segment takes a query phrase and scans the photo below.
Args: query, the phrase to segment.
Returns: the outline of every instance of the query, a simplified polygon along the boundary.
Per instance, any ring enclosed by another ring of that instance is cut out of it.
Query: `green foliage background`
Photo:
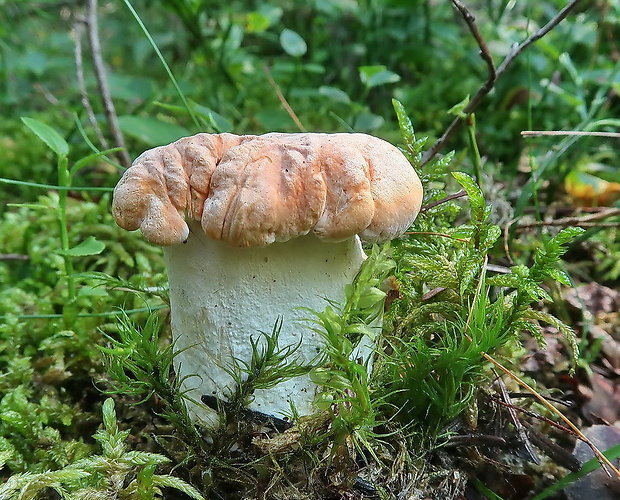
[[[469,195],[468,206],[454,201],[427,210],[412,229],[422,234],[394,242],[384,261],[359,286],[372,296],[379,277],[393,264],[402,295],[385,316],[392,330],[385,340],[398,356],[378,362],[376,382],[347,357],[348,345],[334,330],[357,329],[373,312],[357,316],[345,307],[318,312],[318,325],[324,327],[329,348],[326,366],[311,375],[331,390],[329,401],[340,406],[327,439],[342,444],[352,437],[361,451],[380,448],[375,441],[393,416],[413,421],[431,415],[433,436],[469,403],[476,384],[486,376],[479,352],[502,348],[524,330],[539,335],[538,319],[564,329],[554,317],[528,307],[558,290],[552,279],[568,285],[571,281],[555,263],[569,241],[541,232],[534,237],[510,235],[514,264],[507,276],[483,276],[486,260],[504,264],[498,225],[523,214],[541,219],[541,209],[566,198],[563,193],[566,176],[593,176],[588,182],[620,182],[617,150],[612,142],[600,138],[522,139],[522,129],[617,131],[620,82],[616,42],[620,26],[620,3],[616,0],[584,1],[570,17],[516,61],[476,112],[476,138],[484,163],[480,188],[465,174],[448,175],[451,170],[475,174],[476,159],[464,128],[446,147],[457,153],[420,169],[427,205],[464,186]],[[167,324],[166,276],[161,251],[147,244],[140,235],[119,230],[110,216],[110,191],[122,172],[116,152],[78,163],[96,150],[105,150],[85,112],[76,75],[75,40],[84,23],[86,7],[79,2],[0,0],[0,218],[0,426],[0,456],[6,465],[1,476],[62,470],[100,455],[93,436],[107,413],[109,438],[120,431],[100,389],[112,389],[133,403],[153,392],[135,384],[154,360],[130,358],[138,325],[151,325],[155,313]],[[403,147],[413,164],[453,118],[447,111],[477,91],[487,75],[478,47],[449,1],[409,0],[216,1],[212,0],[99,1],[99,30],[111,93],[132,159],[146,149],[198,132],[259,133],[300,130],[277,96],[280,91],[306,131],[373,133]],[[491,0],[468,3],[497,63],[566,4],[558,0],[513,2]],[[580,236],[579,251],[587,256],[576,267],[579,278],[617,286],[620,273],[617,228],[593,229]],[[398,376],[416,357],[431,362],[427,375],[439,366],[453,368],[458,360],[479,363],[476,369],[453,371],[453,391],[429,377],[420,385],[421,372]],[[100,128],[112,145],[86,38],[82,36],[85,84]],[[167,467],[157,456],[146,457],[127,473],[129,480],[151,484],[143,490],[158,496],[155,467]],[[20,120],[25,116],[55,129],[68,150],[57,156]],[[158,381],[164,408],[155,405],[151,410],[163,414],[180,403],[168,391],[175,386],[165,370]],[[458,335],[469,320],[473,337],[478,329],[496,329],[498,334],[473,348]],[[179,85],[172,82],[128,5],[140,16]],[[69,169],[80,165],[68,179],[73,190],[63,192],[34,185],[62,185],[62,154]],[[203,448],[190,448],[190,456],[213,472],[227,468],[205,459]],[[195,440],[182,417],[175,421],[168,412],[167,419],[185,441]],[[170,344],[165,326],[148,339],[164,353]],[[445,287],[441,300],[426,302],[420,300],[433,287]],[[207,491],[219,480],[202,476],[197,488]],[[67,258],[67,250],[93,243],[100,245]],[[185,479],[196,478],[189,465],[178,473]],[[488,294],[492,286],[505,292],[501,300]],[[221,435],[214,445],[224,447],[232,436]],[[73,489],[108,487],[97,481]],[[440,343],[435,341],[438,328],[447,334]],[[123,424],[142,430],[129,416]],[[424,394],[411,397],[412,384]],[[344,382],[333,375],[337,371],[347,374]],[[81,479],[70,472],[66,484]],[[128,353],[120,364],[113,354]],[[67,280],[67,260],[74,269]],[[561,309],[550,311],[569,320]],[[57,214],[67,211],[60,226]],[[63,226],[68,240],[63,248]]]

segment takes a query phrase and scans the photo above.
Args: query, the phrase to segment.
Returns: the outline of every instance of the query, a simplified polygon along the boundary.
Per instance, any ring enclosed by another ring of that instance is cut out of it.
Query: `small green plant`
[[[152,312],[140,329],[124,314],[119,318],[117,336],[107,335],[108,346],[99,348],[105,355],[104,365],[110,378],[108,393],[127,395],[144,402],[156,394],[161,401],[163,417],[173,425],[181,437],[192,457],[201,462],[205,457],[204,441],[190,418],[180,386],[180,381],[174,378],[172,370],[173,354],[173,344],[161,345],[167,342],[160,337],[162,326],[160,318]]]
[[[238,359],[233,360],[232,365],[223,367],[234,380],[236,388],[230,396],[228,407],[235,412],[247,407],[251,403],[253,391],[269,389],[282,382],[307,373],[312,369],[313,364],[304,363],[296,354],[300,344],[281,347],[279,343],[279,336],[282,326],[282,320],[278,319],[275,324],[271,334],[262,332],[258,338],[250,336],[250,341],[252,348],[252,354],[250,362]]]
[[[22,121],[37,137],[47,145],[57,157],[57,170],[58,186],[43,185],[31,182],[25,182],[8,179],[0,179],[0,182],[24,184],[33,187],[58,190],[58,219],[60,239],[60,248],[55,252],[63,257],[65,277],[67,284],[68,303],[72,305],[76,298],[76,280],[74,274],[73,258],[77,257],[100,254],[106,246],[91,235],[74,247],[70,248],[69,237],[69,231],[67,215],[67,197],[70,189],[76,189],[72,187],[73,175],[93,161],[111,152],[118,151],[118,148],[106,151],[95,153],[77,161],[69,169],[69,145],[54,129],[43,123],[31,118],[23,117]],[[88,188],[88,190],[98,190],[109,191],[109,188]]]
[[[481,191],[472,178],[462,173],[454,173],[455,177],[467,193],[472,221],[455,228],[446,226],[434,231],[434,237],[413,236],[395,245],[395,253],[399,267],[396,274],[402,298],[396,300],[388,316],[393,320],[393,333],[387,337],[387,353],[380,355],[378,389],[386,405],[385,410],[432,441],[438,437],[442,428],[468,405],[479,386],[490,377],[484,354],[501,354],[503,347],[518,341],[518,333],[524,330],[533,334],[539,342],[544,342],[538,320],[552,325],[565,335],[568,344],[575,354],[577,348],[572,330],[548,312],[532,308],[540,299],[551,300],[550,296],[541,285],[550,278],[568,284],[568,277],[556,265],[571,240],[583,231],[578,228],[566,229],[541,244],[530,267],[523,265],[513,266],[508,273],[489,276],[486,266],[489,253],[500,234],[500,228],[489,223],[490,207],[486,205]],[[423,214],[417,224],[427,228],[429,214]]]
[[[361,444],[372,453],[370,439],[374,437],[374,429],[378,425],[377,418],[370,391],[370,358],[363,348],[369,349],[369,344],[379,336],[380,325],[372,325],[382,317],[383,304],[386,294],[379,287],[395,264],[390,257],[390,245],[374,246],[352,283],[345,288],[345,299],[343,304],[330,303],[322,313],[314,312],[316,318],[314,322],[321,328],[314,328],[324,338],[324,359],[320,366],[311,371],[311,379],[324,389],[318,395],[315,403],[318,409],[329,412],[331,419],[331,425],[327,435],[322,438],[333,440],[332,454],[350,438],[357,447]]]
[[[61,469],[37,473],[28,472],[12,475],[0,489],[0,500],[28,500],[38,498],[48,490],[54,490],[62,499],[84,500],[96,498],[110,498],[149,500],[163,497],[162,488],[176,489],[197,500],[204,500],[203,496],[194,488],[179,478],[155,473],[159,466],[169,462],[167,458],[158,454],[141,451],[130,451],[125,442],[129,436],[130,430],[121,431],[118,426],[113,399],[109,398],[103,403],[103,429],[99,430],[94,436],[102,451],[101,455],[95,455],[83,458]],[[10,453],[4,453],[2,457],[3,463],[10,458]]]
[[[4,462],[14,471],[42,472],[47,469],[54,469],[65,466],[73,461],[83,458],[91,452],[91,446],[80,440],[67,441],[62,438],[63,434],[70,431],[79,419],[73,407],[61,402],[57,391],[50,389],[34,403],[34,390],[25,383],[12,388],[10,393],[5,394],[0,403],[0,451],[8,453]],[[17,362],[9,367],[9,371],[20,369]],[[20,360],[23,365],[25,360]]]
[[[552,238],[543,239],[530,266],[517,265],[500,274],[488,273],[487,262],[502,230],[490,221],[491,206],[487,205],[482,190],[468,174],[457,172],[452,174],[467,196],[470,215],[469,221],[454,224],[462,209],[440,186],[446,186],[445,169],[447,164],[445,159],[429,167],[427,183],[436,188],[427,192],[427,209],[419,215],[409,236],[393,243],[399,296],[386,314],[386,322],[392,322],[386,329],[385,343],[379,351],[373,380],[374,396],[381,404],[386,418],[394,418],[432,444],[440,434],[443,427],[467,407],[479,387],[491,377],[485,356],[506,354],[518,344],[520,331],[528,331],[543,343],[540,320],[555,327],[563,334],[576,359],[577,348],[572,330],[548,312],[531,307],[541,300],[552,300],[542,284],[549,279],[568,285],[570,280],[557,264],[570,241],[583,232],[579,227],[565,229]],[[418,165],[425,140],[416,138],[411,124],[401,103],[393,101],[409,158],[414,166]]]

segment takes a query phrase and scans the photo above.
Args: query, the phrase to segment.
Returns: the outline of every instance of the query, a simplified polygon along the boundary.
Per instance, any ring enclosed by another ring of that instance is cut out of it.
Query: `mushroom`
[[[249,363],[252,353],[251,336],[270,331],[281,317],[280,346],[301,344],[297,353],[305,363],[317,358],[323,339],[302,321],[308,314],[299,307],[322,311],[329,300],[339,302],[344,299],[344,286],[353,280],[365,257],[359,237],[372,243],[401,235],[413,222],[421,206],[422,188],[418,177],[402,152],[383,140],[363,134],[294,134],[272,133],[260,136],[238,136],[231,134],[199,134],[143,153],[124,174],[114,190],[113,211],[116,222],[126,230],[140,229],[149,242],[164,246],[170,286],[171,320],[176,352],[175,369],[190,400],[198,401],[204,395],[227,398],[235,386],[228,370],[235,359]],[[250,409],[271,415],[287,412],[293,402],[300,416],[310,413],[317,388],[306,374],[283,382],[271,389],[255,391]],[[189,407],[194,417],[210,425],[216,422],[215,411],[192,402]]]

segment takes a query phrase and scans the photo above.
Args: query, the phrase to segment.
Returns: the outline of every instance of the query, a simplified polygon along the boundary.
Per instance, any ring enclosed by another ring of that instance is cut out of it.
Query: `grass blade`
[[[161,52],[155,42],[150,33],[129,0],[123,0],[125,4],[144,33],[157,55],[173,85],[197,129],[200,129],[200,124],[196,117],[192,108],[187,100]]]

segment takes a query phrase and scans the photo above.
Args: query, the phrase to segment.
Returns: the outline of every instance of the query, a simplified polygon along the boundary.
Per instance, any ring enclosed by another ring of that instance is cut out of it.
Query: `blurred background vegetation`
[[[189,117],[155,53],[123,1],[100,1],[98,20],[102,51],[112,96],[132,159],[145,149],[200,131],[232,131],[239,134],[299,130],[279,100],[272,79],[307,131],[355,131],[372,133],[399,142],[390,100],[393,96],[403,103],[420,135],[439,136],[451,118],[446,111],[475,92],[487,76],[476,43],[450,2],[413,0],[380,0],[240,1],[220,2],[204,0],[133,1],[133,5],[145,23],[188,99],[193,102],[198,125]],[[501,177],[514,180],[526,145],[519,132],[526,129],[555,130],[584,128],[587,122],[618,116],[617,90],[620,80],[617,69],[618,4],[615,0],[585,1],[570,17],[516,61],[477,111],[479,144],[482,155],[501,167]],[[1,94],[3,146],[0,151],[4,177],[51,181],[54,174],[45,164],[45,146],[34,143],[18,119],[22,114],[38,118],[61,131],[80,155],[89,151],[74,123],[73,114],[77,114],[91,141],[98,142],[82,105],[75,60],[76,38],[81,40],[85,86],[104,136],[110,138],[95,79],[84,23],[88,10],[79,2],[3,0],[0,15]],[[469,4],[497,65],[512,47],[534,32],[566,3],[561,1],[521,2],[486,0]],[[613,164],[612,142],[587,138],[556,167],[562,176],[548,175],[555,183],[579,164],[600,160]],[[116,174],[99,165],[82,182],[113,185]],[[463,149],[464,133],[448,145],[448,149]],[[536,140],[532,145],[550,149],[556,141]],[[599,88],[606,88],[604,103],[593,102]],[[8,190],[16,194],[24,191],[13,187]]]
[[[20,120],[27,115],[52,127],[68,142],[70,164],[96,151],[119,146],[120,134],[132,159],[147,149],[199,132],[258,134],[274,131],[366,132],[399,144],[402,140],[391,100],[399,100],[411,118],[418,136],[429,136],[431,145],[454,118],[448,111],[475,93],[487,78],[487,68],[464,21],[448,0],[163,0],[99,0],[96,13],[103,65],[120,132],[115,135],[103,100],[88,32],[94,21],[88,2],[65,0],[0,0],[0,178],[0,302],[0,453],[8,452],[4,474],[62,467],[93,452],[91,436],[101,421],[98,412],[104,399],[92,382],[103,378],[98,342],[118,329],[113,313],[121,306],[130,311],[166,307],[163,258],[160,250],[117,228],[109,214],[110,192],[79,190],[85,187],[112,188],[128,162],[119,152],[109,154],[110,161],[98,158],[75,175],[66,210],[72,248],[92,235],[107,248],[74,256],[75,273],[91,273],[81,280],[77,299],[68,301],[57,221],[58,194],[30,183],[57,185],[58,175],[54,154]],[[494,209],[494,222],[505,224],[518,217],[534,226],[549,218],[571,215],[576,207],[618,206],[620,179],[618,137],[521,137],[522,130],[618,132],[620,123],[620,0],[582,1],[568,18],[514,62],[476,111],[476,135],[483,162],[483,190]],[[473,0],[467,3],[497,65],[518,44],[541,27],[567,3],[559,0]],[[609,227],[590,227],[572,261],[573,277],[616,287],[620,276],[620,249],[616,214]],[[456,150],[453,169],[472,173],[467,131],[463,126],[442,151]],[[137,290],[149,291],[149,300],[99,284],[92,276],[95,271],[124,279]],[[510,243],[515,261],[527,261],[535,250],[534,238],[519,232]],[[188,101],[184,102],[129,6],[140,16]],[[86,97],[92,108],[94,121],[85,108]]]

